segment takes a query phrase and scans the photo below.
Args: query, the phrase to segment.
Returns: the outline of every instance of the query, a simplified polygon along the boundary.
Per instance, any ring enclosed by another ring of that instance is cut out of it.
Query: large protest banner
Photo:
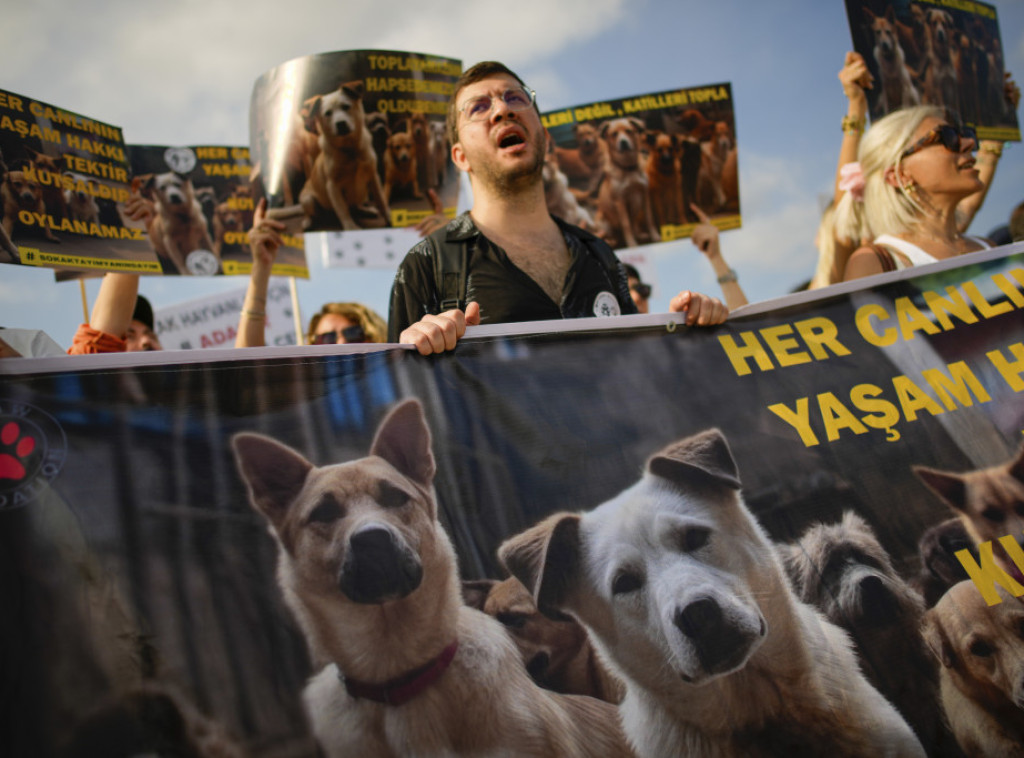
[[[855,50],[863,56],[874,78],[873,87],[867,90],[870,117],[876,119],[902,108],[919,105],[939,105],[956,112],[966,124],[974,126],[980,139],[1020,141],[1021,137],[1016,109],[1007,99],[1004,89],[1005,71],[1002,41],[995,6],[975,0],[846,0],[846,8]]]
[[[251,170],[248,147],[215,145],[174,147],[147,145],[128,145],[128,155],[132,170],[132,191],[150,205],[147,217],[147,235],[166,275],[185,275],[248,274],[253,266],[248,240],[255,206],[249,182]],[[277,275],[309,278],[302,236],[285,234],[274,260],[273,272]]]
[[[250,107],[250,139],[257,197],[267,196],[270,214],[287,222],[291,231],[352,230],[410,226],[437,212],[428,193],[434,191],[441,211],[453,216],[459,192],[444,125],[448,99],[462,68],[458,60],[407,52],[366,50],[325,53],[291,60],[262,75],[254,85]]]
[[[2,230],[0,234],[0,262],[68,270],[77,272],[103,270],[160,274],[160,266],[146,239],[143,223],[127,213],[130,171],[121,129],[31,98],[0,90],[0,181],[2,185]]]
[[[749,307],[714,329],[686,329],[672,314],[481,328],[452,354],[427,359],[401,349],[340,346],[204,352],[183,364],[184,353],[0,361],[0,576],[6,705],[0,717],[0,750],[6,755],[83,755],[124,733],[126,715],[141,698],[158,699],[180,722],[208,734],[223,730],[243,753],[255,756],[316,755],[300,699],[305,680],[323,665],[289,610],[275,576],[279,548],[268,532],[269,519],[251,505],[231,444],[240,431],[289,446],[317,467],[366,457],[382,419],[404,399],[418,398],[431,434],[439,519],[453,540],[462,578],[501,577],[496,546],[556,511],[589,511],[635,482],[648,458],[673,442],[718,429],[732,451],[746,508],[796,564],[813,566],[786,594],[846,578],[841,566],[859,561],[875,581],[840,587],[835,597],[867,593],[831,618],[850,629],[866,678],[897,706],[931,754],[949,754],[935,682],[951,658],[919,638],[920,608],[903,601],[913,583],[928,594],[930,627],[940,633],[949,613],[948,585],[967,577],[974,623],[984,630],[1016,612],[1008,593],[1024,594],[1020,581],[1021,467],[993,469],[963,484],[956,474],[1000,466],[1016,457],[1024,427],[1024,246],[1019,245]],[[974,555],[946,553],[970,546],[970,537],[923,539],[936,525],[949,530],[958,493],[979,494],[979,477],[1004,497],[988,500],[972,524],[982,543]],[[712,547],[688,546],[693,566],[745,551],[744,540],[702,514]],[[330,491],[300,522],[322,536],[347,508]],[[1013,726],[1016,716],[980,707],[954,716]],[[821,532],[851,510],[865,522],[845,528],[845,542]],[[1002,660],[1020,666],[1019,622],[1010,645]],[[373,496],[397,509],[405,501],[386,487]],[[293,456],[275,448],[282,476],[295,466]],[[851,741],[866,725],[847,721]],[[763,612],[776,605],[752,593]]]
[[[688,237],[701,216],[691,207],[695,205],[722,230],[741,226],[734,102],[730,83],[719,83],[586,104],[544,113],[541,118],[550,136],[548,155],[544,170],[545,195],[551,213],[599,235],[615,248],[629,248]]]

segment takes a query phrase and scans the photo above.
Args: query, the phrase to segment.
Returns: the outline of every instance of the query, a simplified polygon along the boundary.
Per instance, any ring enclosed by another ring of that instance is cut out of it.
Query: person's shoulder
[[[403,264],[408,263],[414,266],[417,261],[422,262],[429,261],[442,245],[462,242],[479,233],[472,221],[467,211],[449,222],[444,226],[419,240],[407,253]]]
[[[883,273],[887,268],[884,264],[883,256],[888,255],[891,261],[891,270],[895,270],[895,262],[890,251],[879,244],[874,244],[858,247],[849,257],[844,272],[844,282],[878,273]]]

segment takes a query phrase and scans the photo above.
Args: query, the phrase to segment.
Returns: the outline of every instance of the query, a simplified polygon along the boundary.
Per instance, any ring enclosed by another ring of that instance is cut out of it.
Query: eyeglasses
[[[630,289],[636,292],[640,298],[645,300],[649,298],[652,290],[651,284],[641,283],[630,284]]]
[[[335,344],[340,342],[349,344],[366,342],[366,335],[363,329],[360,325],[352,325],[336,331],[330,331],[312,336],[312,344],[316,345]]]
[[[490,116],[494,105],[494,97],[490,95],[481,95],[467,100],[459,110],[464,116],[467,122],[474,122],[487,120]],[[532,106],[535,101],[535,91],[519,87],[508,88],[498,96],[505,104],[510,111],[517,112],[525,110]]]
[[[961,152],[962,140],[970,140],[977,146],[977,133],[972,127],[958,127],[948,124],[943,124],[931,130],[923,137],[906,149],[901,155],[901,160],[924,148],[940,142],[944,148],[951,152],[957,153]]]

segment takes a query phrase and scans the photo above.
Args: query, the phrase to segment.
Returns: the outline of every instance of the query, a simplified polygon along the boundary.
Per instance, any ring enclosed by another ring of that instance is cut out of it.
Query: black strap
[[[891,272],[897,270],[897,266],[894,255],[890,249],[884,245],[876,243],[872,247],[879,260],[883,273]]]
[[[447,229],[443,228],[428,236],[432,249],[435,281],[440,298],[439,313],[457,308],[463,310],[467,307],[466,296],[468,274],[468,241],[451,242],[447,241]]]

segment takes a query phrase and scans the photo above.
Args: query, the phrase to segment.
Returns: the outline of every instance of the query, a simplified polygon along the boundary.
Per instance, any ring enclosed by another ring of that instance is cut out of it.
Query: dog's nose
[[[702,636],[706,630],[711,629],[720,624],[722,619],[721,609],[715,601],[709,598],[703,598],[690,604],[676,614],[675,625],[689,638],[696,639]]]
[[[865,620],[876,623],[893,623],[899,611],[898,600],[889,587],[880,576],[872,574],[863,578],[859,583],[861,606]]]
[[[710,673],[727,671],[740,664],[757,635],[750,630],[744,630],[725,617],[719,604],[711,598],[700,598],[676,613],[674,620],[676,626],[691,642],[703,669]]]
[[[363,529],[350,537],[347,551],[339,581],[340,590],[354,602],[376,604],[405,597],[418,587],[422,579],[422,566],[417,555],[388,528],[374,526]]]

